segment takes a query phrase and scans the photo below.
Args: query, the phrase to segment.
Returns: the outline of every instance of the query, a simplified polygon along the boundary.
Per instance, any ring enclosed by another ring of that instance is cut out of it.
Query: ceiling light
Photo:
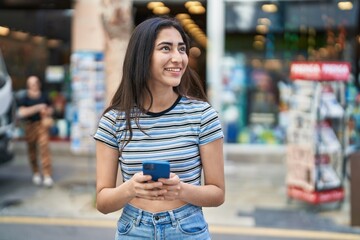
[[[188,9],[193,6],[202,6],[202,4],[198,1],[188,1],[184,4],[187,9]]]
[[[267,18],[259,18],[258,20],[258,24],[260,24],[270,26],[271,24],[271,20]]]
[[[273,3],[266,3],[268,4],[263,4],[262,6],[262,10],[265,12],[272,13],[277,12],[277,5]]]
[[[189,14],[185,13],[180,13],[176,15],[176,18],[179,20],[190,19],[191,18]]]
[[[339,1],[338,4],[338,8],[341,10],[351,10],[353,7],[353,3],[350,1]]]
[[[197,40],[202,47],[205,48],[207,47],[207,38],[205,37],[203,38],[201,38],[197,39]]]
[[[160,7],[156,7],[153,9],[153,13],[157,15],[162,15],[167,14],[171,11],[170,10],[168,7],[164,6],[158,6]]]
[[[150,2],[147,4],[147,8],[150,10],[153,10],[154,8],[164,6],[164,3],[160,2]]]
[[[5,36],[9,34],[10,30],[9,28],[0,26],[0,34],[1,36]]]
[[[255,41],[260,41],[265,42],[266,40],[266,38],[262,35],[257,35],[254,37]]]
[[[184,28],[188,31],[189,31],[194,28],[198,28],[198,25],[197,25],[193,23],[189,23],[189,24],[184,25]]]
[[[21,40],[25,40],[27,37],[28,39],[29,33],[18,31],[12,31],[11,34],[11,36],[15,38],[16,39]]]
[[[55,39],[49,39],[47,43],[48,47],[51,48],[56,48],[60,46],[61,42],[61,40]]]
[[[266,34],[268,31],[269,30],[267,26],[265,25],[257,25],[256,27],[256,31],[262,34]]]
[[[194,24],[194,21],[191,19],[185,19],[181,20],[182,25],[186,25],[191,23]]]
[[[44,42],[45,41],[45,37],[41,36],[33,36],[32,38],[33,42],[37,43],[35,44],[40,44]]]
[[[264,43],[261,41],[254,41],[253,43],[253,47],[258,50],[260,50],[264,49]]]
[[[204,33],[200,34],[202,33],[195,35],[195,37],[199,40],[207,40],[207,37]]]
[[[203,33],[204,34],[199,34],[196,36],[200,39],[207,39],[206,35]]]
[[[189,8],[188,9],[189,13],[194,14],[203,14],[207,11],[206,10],[202,5],[194,5]]]
[[[203,32],[200,28],[196,27],[198,28],[193,28],[189,29],[190,34],[195,35],[199,34],[203,34]]]

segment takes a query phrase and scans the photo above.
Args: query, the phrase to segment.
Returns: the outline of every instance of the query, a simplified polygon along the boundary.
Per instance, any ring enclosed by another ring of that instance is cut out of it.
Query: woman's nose
[[[174,52],[171,57],[171,61],[174,62],[180,62],[182,59],[181,55],[178,51],[174,51]]]

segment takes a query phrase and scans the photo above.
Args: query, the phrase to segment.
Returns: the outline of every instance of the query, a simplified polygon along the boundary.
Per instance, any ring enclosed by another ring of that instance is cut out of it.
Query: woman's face
[[[160,31],[155,41],[154,50],[152,55],[150,68],[151,74],[149,84],[150,89],[168,88],[172,88],[179,85],[183,74],[188,64],[188,57],[186,53],[186,46],[180,33],[174,28],[170,27],[171,28],[165,28]]]

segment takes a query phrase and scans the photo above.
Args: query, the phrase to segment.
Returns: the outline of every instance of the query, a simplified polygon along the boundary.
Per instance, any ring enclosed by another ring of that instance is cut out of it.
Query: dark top
[[[39,98],[30,98],[27,94],[19,100],[18,105],[19,107],[23,106],[25,107],[29,107],[33,106],[37,104],[41,104],[43,103],[49,106],[51,105],[49,98],[44,94],[42,93]],[[41,117],[39,112],[35,114],[27,117],[24,117],[23,120],[33,122],[38,121],[42,118]]]

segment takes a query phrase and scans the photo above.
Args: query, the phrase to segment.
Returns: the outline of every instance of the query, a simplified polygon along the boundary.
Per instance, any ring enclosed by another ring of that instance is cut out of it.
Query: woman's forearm
[[[225,199],[225,191],[219,187],[215,185],[210,185],[198,186],[185,183],[181,184],[180,198],[181,200],[197,206],[206,207],[215,207],[219,206],[224,203]]]
[[[101,212],[105,214],[117,211],[121,209],[129,202],[134,198],[134,195],[131,193],[129,185],[131,183],[128,181],[115,188],[104,188],[100,190],[97,194],[96,204],[96,208]]]

